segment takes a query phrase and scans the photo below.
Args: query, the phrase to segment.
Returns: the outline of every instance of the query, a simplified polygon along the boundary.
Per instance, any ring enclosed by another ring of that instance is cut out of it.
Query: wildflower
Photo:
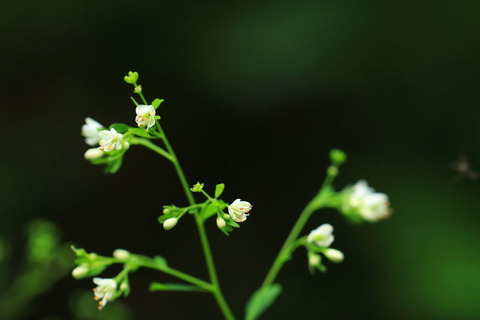
[[[97,159],[103,156],[103,151],[102,151],[97,148],[90,148],[85,152],[84,156],[86,160],[92,160]]]
[[[86,123],[82,126],[82,134],[86,139],[85,141],[88,145],[93,146],[97,145],[100,139],[99,136],[99,131],[101,131],[104,127],[99,123],[91,118],[87,117],[85,120]]]
[[[333,231],[333,227],[329,224],[324,224],[311,231],[307,238],[307,242],[309,243],[313,243],[318,246],[321,247],[329,247],[334,240],[334,237],[332,233]]]
[[[110,278],[94,278],[93,281],[97,286],[94,290],[94,299],[99,301],[99,305],[98,309],[101,310],[107,303],[109,301],[113,300],[117,288],[117,284],[115,280]]]
[[[330,248],[329,248],[322,253],[332,262],[338,263],[342,262],[344,259],[344,254],[340,251],[336,249]]]
[[[365,180],[361,180],[346,191],[347,197],[345,207],[354,209],[364,220],[371,222],[375,222],[388,217],[391,213],[389,206],[388,196],[386,194],[376,192],[373,188],[369,187]]]
[[[166,230],[170,230],[175,227],[176,223],[177,225],[178,219],[176,218],[170,218],[166,220],[165,220],[163,224],[163,228]]]
[[[112,128],[113,129],[108,130],[104,130],[99,132],[100,142],[100,146],[98,149],[106,152],[111,151],[114,149],[118,149],[118,150],[122,148],[122,141],[123,135],[118,133],[116,130]]]
[[[155,123],[155,110],[153,106],[151,105],[138,105],[136,109],[137,116],[135,120],[138,126],[138,127],[142,128],[146,127],[146,130],[150,129]]]
[[[238,222],[242,222],[246,220],[249,215],[248,212],[251,210],[252,206],[249,202],[245,201],[241,201],[240,199],[236,199],[233,203],[229,205],[228,210],[230,216],[234,221]]]

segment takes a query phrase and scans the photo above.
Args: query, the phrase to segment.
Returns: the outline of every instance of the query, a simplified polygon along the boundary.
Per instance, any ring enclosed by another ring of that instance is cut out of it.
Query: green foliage
[[[116,130],[119,133],[123,134],[129,131],[132,127],[122,123],[112,123],[109,128],[112,129],[112,128]]]
[[[156,98],[152,103],[152,105],[156,110],[164,101],[164,99],[160,99]]]
[[[225,184],[223,183],[221,183],[216,185],[215,194],[215,198],[219,198],[223,192],[225,188]]]
[[[255,320],[271,306],[281,292],[283,288],[278,284],[272,284],[272,285],[262,288],[254,292],[246,306],[246,313],[245,320]]]

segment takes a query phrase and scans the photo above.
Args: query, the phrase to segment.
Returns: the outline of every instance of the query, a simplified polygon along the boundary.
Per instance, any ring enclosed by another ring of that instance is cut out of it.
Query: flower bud
[[[342,262],[344,259],[344,254],[340,251],[336,249],[328,248],[324,253],[324,254],[329,260],[333,262],[338,263]]]
[[[339,149],[332,149],[330,152],[330,158],[332,162],[336,165],[340,165],[345,162],[347,157],[345,152]]]
[[[88,275],[88,269],[85,265],[81,265],[77,267],[72,271],[72,276],[76,279],[80,279]]]
[[[164,208],[162,212],[164,213],[162,214],[166,214],[170,213],[170,209],[168,208]]]
[[[228,214],[223,214],[223,219],[225,220],[229,220],[230,219],[230,215]]]
[[[216,222],[217,226],[219,229],[223,229],[226,225],[226,224],[225,220],[220,217],[217,217]]]
[[[177,218],[168,218],[163,224],[164,229],[167,230],[171,230],[177,224],[178,220]]]
[[[126,291],[129,287],[127,282],[125,281],[123,281],[120,285],[120,290],[122,291]]]
[[[139,86],[135,86],[134,91],[134,93],[138,94],[142,93],[142,89],[141,85],[137,85]]]
[[[129,252],[123,249],[116,249],[113,253],[113,257],[119,260],[123,261],[128,259],[130,254]]]
[[[311,252],[308,256],[308,261],[310,266],[314,267],[318,266],[321,262],[321,258],[320,255],[312,253]]]
[[[104,152],[96,148],[90,148],[92,149],[88,149],[85,153],[84,156],[86,160],[92,160],[97,159],[103,156]]]

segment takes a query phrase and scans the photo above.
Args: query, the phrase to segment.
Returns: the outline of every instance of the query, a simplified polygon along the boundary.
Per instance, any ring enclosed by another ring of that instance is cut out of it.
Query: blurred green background
[[[0,235],[6,246],[0,264],[0,294],[24,266],[25,231],[32,218],[45,218],[57,224],[61,240],[107,256],[117,247],[149,255],[162,254],[173,267],[207,278],[194,223],[185,219],[168,233],[156,221],[164,204],[186,205],[172,166],[148,150],[132,147],[119,174],[107,176],[82,158],[87,146],[79,133],[87,115],[106,125],[115,122],[134,124],[134,108],[129,99],[131,88],[122,81],[128,70],[138,71],[147,99],[163,98],[167,101],[161,106],[162,123],[185,168],[189,182],[202,181],[212,190],[217,182],[226,183],[225,200],[246,199],[255,205],[249,220],[227,239],[211,222],[208,229],[224,292],[236,314],[241,315],[250,293],[258,287],[302,207],[316,193],[328,164],[328,151],[333,147],[343,148],[350,156],[335,184],[339,189],[364,177],[377,190],[389,194],[395,213],[389,220],[357,227],[348,224],[337,213],[327,210],[313,216],[304,233],[327,221],[335,226],[335,246],[347,255],[342,265],[330,265],[328,274],[309,275],[305,253],[299,250],[278,277],[285,290],[264,319],[480,319],[479,182],[472,179],[473,173],[459,173],[452,164],[462,155],[468,156],[472,169],[480,169],[480,4],[477,0],[401,2],[355,1],[244,1],[240,2],[194,1],[0,1],[0,101],[3,117],[2,154],[0,159],[1,195]],[[180,293],[148,293],[149,282],[167,279],[161,274],[142,269],[132,276],[133,293],[118,304],[126,319],[220,319],[220,314],[211,295]],[[47,292],[24,305],[25,319],[74,319],[118,319],[122,317],[78,312],[86,307],[74,308],[94,286],[90,280],[76,281],[66,275]],[[105,277],[115,275],[118,270],[107,270]]]

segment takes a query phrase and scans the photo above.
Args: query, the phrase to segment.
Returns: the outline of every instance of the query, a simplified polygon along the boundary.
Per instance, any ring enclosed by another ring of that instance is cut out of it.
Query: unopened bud
[[[128,288],[129,287],[127,282],[125,281],[123,281],[120,285],[120,290],[123,291],[127,290]]]
[[[129,252],[123,249],[116,249],[113,253],[113,257],[117,259],[122,261],[127,260],[130,254]]]
[[[88,149],[85,153],[84,156],[86,160],[92,160],[97,159],[103,156],[104,152],[96,148],[90,148],[92,149]]]
[[[223,214],[223,219],[225,220],[229,220],[230,219],[230,215],[226,214]]]
[[[332,162],[336,165],[340,165],[345,162],[347,157],[345,152],[339,149],[332,149],[330,152],[330,158]]]
[[[340,251],[336,249],[328,248],[324,253],[324,254],[329,260],[333,262],[338,263],[342,262],[344,259],[344,254]]]
[[[223,229],[226,225],[226,224],[225,220],[220,217],[217,217],[216,222],[217,226],[219,229]]]
[[[163,209],[163,214],[167,214],[170,213],[170,209],[166,208]]]
[[[72,271],[72,276],[76,279],[80,279],[84,277],[88,274],[88,269],[86,266],[82,265],[81,265],[77,267]]]
[[[142,93],[142,89],[141,85],[137,85],[139,86],[135,86],[134,90],[134,94],[135,93],[137,94]]]
[[[177,218],[169,218],[163,223],[163,227],[165,230],[169,230],[173,228],[177,224],[178,220]]]
[[[313,267],[317,266],[321,263],[321,259],[320,255],[311,253],[308,257],[309,265]]]

